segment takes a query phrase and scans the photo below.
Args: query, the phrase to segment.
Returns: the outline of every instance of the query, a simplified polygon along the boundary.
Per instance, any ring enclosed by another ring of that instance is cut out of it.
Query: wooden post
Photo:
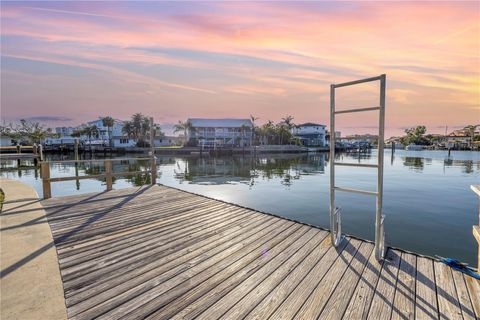
[[[43,151],[43,147],[41,143],[39,146],[39,151],[40,161],[44,161]]]
[[[50,170],[49,163],[47,162],[41,162],[41,173],[42,177],[43,195],[43,199],[47,199],[51,198],[51,194],[50,175]]]
[[[150,154],[153,158],[154,156],[155,150],[154,141],[155,131],[153,117],[150,117]]]
[[[105,165],[106,181],[107,189],[105,190],[109,191],[112,190],[113,179],[112,178],[112,160],[108,159],[109,160],[105,160],[104,165]]]
[[[156,185],[157,171],[156,161],[156,157],[154,155],[151,159],[151,185]]]
[[[154,140],[155,135],[155,131],[153,117],[150,117],[150,148],[151,166],[151,185],[155,185],[156,183],[157,172],[156,163]]]
[[[77,137],[75,140],[74,148],[75,160],[79,160],[79,140]]]

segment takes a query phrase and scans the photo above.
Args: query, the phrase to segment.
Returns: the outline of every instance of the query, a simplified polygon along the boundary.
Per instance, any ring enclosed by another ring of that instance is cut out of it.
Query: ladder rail
[[[378,76],[337,84],[330,85],[330,217],[331,239],[332,243],[335,247],[339,245],[341,237],[341,223],[340,208],[335,206],[335,191],[343,191],[376,196],[375,233],[375,255],[378,260],[383,260],[385,253],[385,241],[384,222],[385,216],[383,213],[383,181],[384,159],[384,136],[385,116],[386,74]],[[368,111],[373,111],[378,109],[379,113],[378,156],[377,164],[366,164],[340,163],[335,161],[335,148],[336,144],[335,129],[335,115],[348,113]],[[373,81],[380,81],[380,93],[379,106],[375,107],[361,108],[335,111],[335,89],[339,88]],[[377,168],[377,188],[376,192],[347,188],[343,188],[335,186],[335,165],[344,166],[349,166],[373,168]]]

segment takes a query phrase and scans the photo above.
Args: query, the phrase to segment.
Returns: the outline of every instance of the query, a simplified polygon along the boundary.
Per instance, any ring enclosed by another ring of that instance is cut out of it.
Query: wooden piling
[[[43,199],[47,199],[51,198],[51,194],[50,175],[50,170],[49,163],[47,162],[41,162],[41,173],[42,177],[43,195]]]
[[[106,183],[106,190],[108,191],[112,190],[113,181],[112,174],[112,160],[105,160],[104,165],[105,165]]]

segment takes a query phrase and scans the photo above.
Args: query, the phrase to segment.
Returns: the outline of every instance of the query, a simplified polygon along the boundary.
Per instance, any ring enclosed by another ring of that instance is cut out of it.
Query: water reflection
[[[281,183],[286,186],[290,186],[294,181],[300,179],[301,175],[319,174],[325,171],[326,154],[317,154],[315,155],[286,155],[251,157],[232,157],[218,158],[212,157],[176,159],[174,174],[176,179],[181,183],[186,182],[196,184],[212,184],[217,185],[237,183],[241,183],[246,184],[252,187],[256,184],[258,180],[265,180],[280,179]]]

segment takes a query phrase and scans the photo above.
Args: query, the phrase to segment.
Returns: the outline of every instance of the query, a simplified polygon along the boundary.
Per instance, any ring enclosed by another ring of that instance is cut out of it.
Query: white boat
[[[410,144],[406,147],[406,150],[415,151],[420,151],[424,149],[426,147],[422,145]]]

